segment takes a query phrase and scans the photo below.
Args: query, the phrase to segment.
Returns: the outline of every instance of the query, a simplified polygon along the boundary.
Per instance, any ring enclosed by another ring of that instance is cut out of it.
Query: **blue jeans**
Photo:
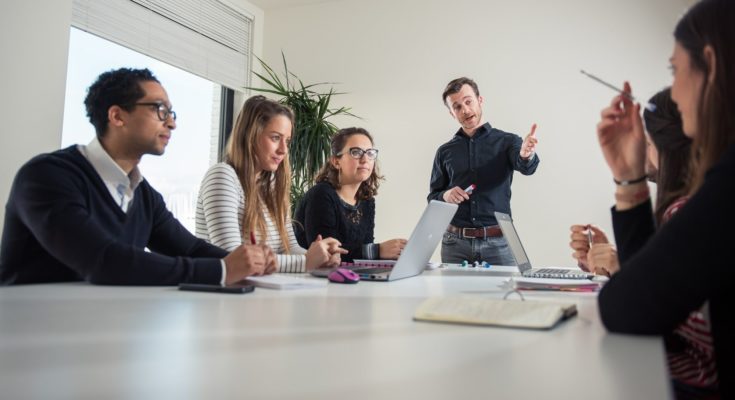
[[[484,261],[492,265],[516,265],[516,262],[504,237],[470,238],[463,238],[454,233],[446,231],[443,235],[441,253],[441,258],[443,263],[461,263],[465,260],[471,263]]]

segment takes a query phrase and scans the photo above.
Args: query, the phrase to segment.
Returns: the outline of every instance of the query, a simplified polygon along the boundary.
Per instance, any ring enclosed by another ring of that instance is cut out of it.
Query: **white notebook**
[[[258,276],[254,276],[246,278],[246,281],[253,284],[258,287],[273,289],[293,289],[314,288],[327,287],[328,280],[309,277],[288,275],[289,274],[271,274],[273,275]]]

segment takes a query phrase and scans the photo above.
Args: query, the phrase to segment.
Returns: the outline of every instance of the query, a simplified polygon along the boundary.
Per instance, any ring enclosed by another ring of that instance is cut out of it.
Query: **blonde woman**
[[[202,182],[197,203],[196,235],[224,249],[235,248],[244,242],[249,242],[268,245],[276,254],[277,272],[305,272],[319,267],[339,265],[341,249],[338,241],[331,238],[316,238],[306,250],[297,244],[289,215],[290,205],[289,199],[291,176],[288,158],[288,144],[292,136],[294,117],[293,112],[287,107],[262,96],[254,96],[246,101],[239,115],[227,144],[225,162],[216,164],[209,168]]]

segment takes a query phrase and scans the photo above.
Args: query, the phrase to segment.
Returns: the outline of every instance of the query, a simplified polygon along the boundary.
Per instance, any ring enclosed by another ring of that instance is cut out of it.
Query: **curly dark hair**
[[[98,137],[103,137],[107,130],[108,118],[108,111],[110,107],[116,105],[127,111],[132,110],[135,102],[144,97],[146,93],[141,86],[140,82],[152,81],[160,83],[149,69],[139,69],[121,68],[102,73],[88,89],[84,102],[88,118],[94,127]]]
[[[337,157],[343,149],[349,138],[355,135],[364,135],[370,140],[371,144],[374,143],[372,136],[366,129],[357,127],[352,127],[339,130],[333,137],[331,141],[331,151],[332,157]],[[378,194],[379,180],[384,180],[384,177],[379,174],[377,159],[372,172],[366,181],[362,182],[355,196],[357,200],[369,200]],[[339,172],[328,159],[314,179],[315,183],[323,182],[327,182],[336,189],[340,189],[339,176]]]

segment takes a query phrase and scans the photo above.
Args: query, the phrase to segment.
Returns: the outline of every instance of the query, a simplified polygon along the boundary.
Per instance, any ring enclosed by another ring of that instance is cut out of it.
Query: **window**
[[[178,117],[177,126],[163,156],[144,156],[139,166],[143,175],[163,196],[168,207],[187,229],[193,232],[197,193],[201,180],[209,165],[216,162],[219,147],[220,113],[219,105],[222,87],[209,81],[182,70],[77,29],[71,28],[62,142],[62,148],[74,144],[88,144],[95,136],[94,128],[87,119],[83,103],[87,89],[100,73],[121,67],[150,68],[167,91]]]

